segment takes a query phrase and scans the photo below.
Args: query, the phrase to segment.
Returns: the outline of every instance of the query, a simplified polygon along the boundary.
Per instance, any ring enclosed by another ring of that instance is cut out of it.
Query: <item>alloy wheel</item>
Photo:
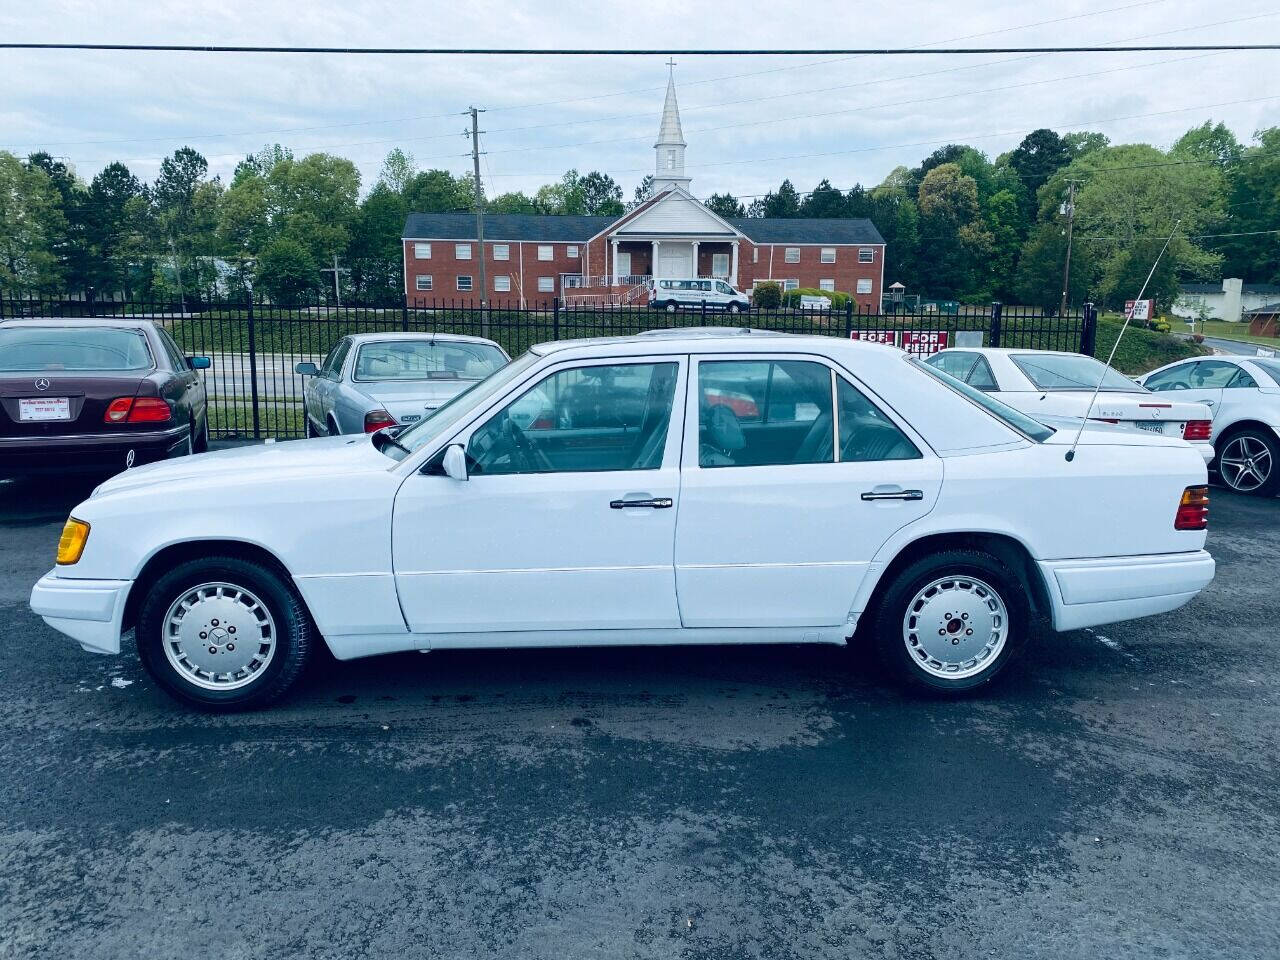
[[[1247,493],[1258,489],[1269,481],[1273,467],[1271,451],[1263,441],[1255,437],[1244,435],[1232,439],[1223,450],[1219,460],[1219,473],[1225,483],[1235,491]]]
[[[172,602],[164,619],[162,642],[166,658],[177,674],[196,686],[210,690],[233,690],[251,684],[273,660],[277,647],[277,635],[274,621],[268,608],[255,594],[241,586],[221,581],[200,584],[185,591]]]
[[[911,658],[920,669],[936,677],[951,680],[965,679],[986,670],[998,657],[1008,639],[1010,618],[1005,602],[993,588],[979,579],[965,576],[946,576],[934,580],[919,590],[907,606],[902,625],[902,637]]]

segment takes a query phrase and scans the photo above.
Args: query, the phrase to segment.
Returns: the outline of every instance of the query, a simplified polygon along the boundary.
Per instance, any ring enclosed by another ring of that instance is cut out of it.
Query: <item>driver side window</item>
[[[673,407],[678,364],[674,362],[580,366],[549,375],[515,399],[473,432],[467,444],[468,472],[475,476],[560,472],[587,472],[660,469]]]

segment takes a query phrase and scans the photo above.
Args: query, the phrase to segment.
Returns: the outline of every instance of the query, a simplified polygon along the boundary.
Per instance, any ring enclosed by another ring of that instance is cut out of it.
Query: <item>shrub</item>
[[[789,307],[799,307],[801,296],[811,297],[816,296],[828,299],[831,303],[831,309],[835,311],[843,311],[850,300],[849,294],[843,292],[831,291],[809,288],[800,288],[786,291],[782,297],[783,303]]]
[[[1198,344],[1202,344],[1205,338],[1203,334],[1197,333],[1192,335],[1192,341]]]
[[[774,282],[767,282],[757,285],[753,293],[753,302],[756,307],[764,309],[777,309],[782,303],[782,293],[780,285]]]

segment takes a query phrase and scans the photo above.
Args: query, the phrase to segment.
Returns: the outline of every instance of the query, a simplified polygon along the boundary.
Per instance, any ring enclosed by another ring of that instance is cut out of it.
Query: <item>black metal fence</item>
[[[962,307],[955,313],[878,314],[862,310],[851,302],[841,310],[757,309],[733,317],[705,307],[668,313],[641,306],[588,306],[562,303],[557,299],[525,305],[455,300],[412,300],[407,303],[332,305],[318,301],[281,304],[244,300],[114,301],[0,296],[0,319],[49,316],[100,318],[123,317],[150,319],[167,329],[187,355],[209,356],[213,365],[202,373],[210,402],[210,432],[213,437],[291,438],[303,435],[303,377],[293,372],[296,362],[320,362],[342,336],[371,332],[435,332],[482,336],[498,342],[512,357],[543,341],[634,334],[650,329],[732,324],[789,333],[866,339],[895,344],[910,352],[928,354],[949,346],[985,346],[1094,352],[1097,315],[1089,303],[1081,311],[1050,317],[1035,309],[994,304],[984,307]]]

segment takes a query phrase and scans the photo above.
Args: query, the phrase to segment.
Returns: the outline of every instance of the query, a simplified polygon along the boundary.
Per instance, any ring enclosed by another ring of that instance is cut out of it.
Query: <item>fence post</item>
[[[846,301],[845,314],[845,324],[844,339],[850,339],[853,331],[853,314],[855,302],[852,297]]]
[[[1096,329],[1097,315],[1093,302],[1085,302],[1084,307],[1083,321],[1081,330],[1080,353],[1094,357],[1096,348]]]
[[[701,302],[701,325],[704,326],[706,325],[706,301],[704,298]]]
[[[254,440],[261,439],[257,361],[256,330],[252,294],[248,301],[248,313],[247,317],[252,413],[253,430]]]
[[[1001,347],[1001,333],[1002,303],[999,301],[992,301],[990,311],[989,346],[995,348]]]
[[[408,332],[409,328],[408,316],[407,297],[401,302],[402,326],[402,332]]]
[[[561,305],[559,296],[553,296],[553,340],[560,340],[560,311]]]

